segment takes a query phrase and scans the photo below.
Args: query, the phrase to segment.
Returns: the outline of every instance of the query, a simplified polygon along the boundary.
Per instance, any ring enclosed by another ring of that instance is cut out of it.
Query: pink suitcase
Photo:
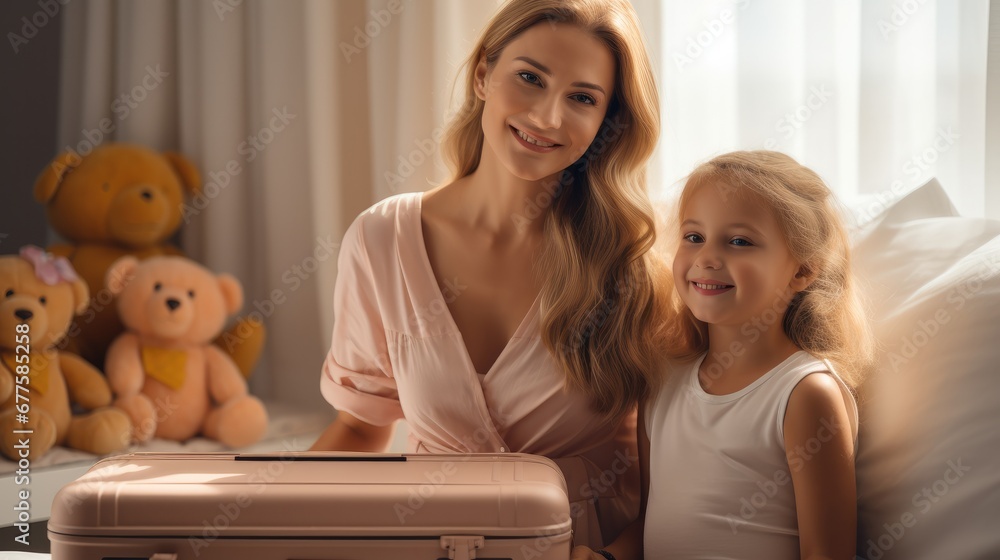
[[[571,547],[571,519],[565,481],[557,465],[547,458],[524,454],[485,454],[447,455],[335,453],[304,452],[275,454],[198,453],[194,454],[134,453],[104,459],[56,494],[48,529],[53,560],[219,560],[362,560],[517,559],[568,560]]]

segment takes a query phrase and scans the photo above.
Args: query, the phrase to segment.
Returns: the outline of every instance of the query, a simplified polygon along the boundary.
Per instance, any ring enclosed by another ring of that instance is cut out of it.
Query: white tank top
[[[702,388],[697,373],[705,355],[676,369],[647,407],[644,421],[650,442],[650,484],[644,534],[644,554],[648,559],[779,560],[800,558],[795,504],[789,465],[796,468],[810,456],[810,449],[792,450],[786,458],[782,425],[789,397],[795,386],[810,373],[827,372],[840,384],[851,422],[852,436],[857,447],[857,409],[852,393],[827,362],[801,350],[740,391],[725,395],[711,395]]]

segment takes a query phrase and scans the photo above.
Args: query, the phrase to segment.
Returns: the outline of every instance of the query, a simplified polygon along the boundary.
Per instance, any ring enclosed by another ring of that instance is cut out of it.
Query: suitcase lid
[[[571,527],[565,479],[554,462],[544,457],[525,454],[380,454],[333,452],[293,452],[274,454],[194,453],[131,453],[101,460],[80,478],[59,490],[54,501],[47,530],[54,533],[84,536],[281,537],[437,537],[447,534],[467,534],[500,537],[534,537],[568,533]]]

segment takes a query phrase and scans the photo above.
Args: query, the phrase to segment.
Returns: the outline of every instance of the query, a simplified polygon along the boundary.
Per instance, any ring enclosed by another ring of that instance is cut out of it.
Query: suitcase
[[[62,488],[55,497],[48,529],[53,560],[361,560],[516,559],[569,560],[571,545],[571,519],[565,479],[556,464],[547,458],[525,454],[458,454],[450,455],[303,452],[274,454],[201,453],[133,453],[102,459],[80,478]]]

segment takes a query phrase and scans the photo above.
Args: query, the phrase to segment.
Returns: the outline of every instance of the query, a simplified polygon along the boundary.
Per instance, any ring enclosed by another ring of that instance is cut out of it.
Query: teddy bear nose
[[[148,190],[143,190],[141,193],[141,197],[147,201],[152,199],[153,197],[152,192]]]
[[[172,298],[166,300],[166,304],[170,309],[172,311],[178,308],[181,304],[179,300]]]
[[[14,313],[16,317],[17,317],[23,321],[27,321],[33,317],[33,312],[29,310],[25,309],[17,309]]]

